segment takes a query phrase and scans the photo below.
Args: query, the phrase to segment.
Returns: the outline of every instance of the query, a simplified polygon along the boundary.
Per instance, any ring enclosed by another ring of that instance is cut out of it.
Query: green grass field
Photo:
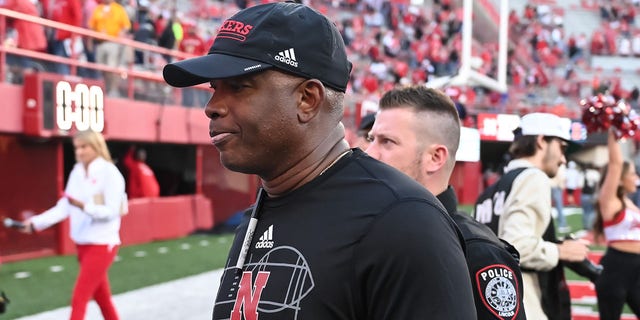
[[[151,285],[205,272],[223,267],[232,241],[232,235],[203,235],[199,234],[169,241],[161,241],[140,245],[121,247],[116,261],[112,266],[109,273],[113,293],[117,294]],[[0,315],[0,319],[13,319],[17,317],[33,314],[69,305],[71,294],[78,268],[76,255],[41,258],[13,263],[7,263],[0,266],[0,289],[6,293],[11,302],[8,306],[7,313]]]

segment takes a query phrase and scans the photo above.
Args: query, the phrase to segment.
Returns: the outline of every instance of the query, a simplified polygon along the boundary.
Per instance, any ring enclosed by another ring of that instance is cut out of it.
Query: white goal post
[[[426,86],[434,88],[440,88],[451,85],[458,86],[483,86],[495,91],[503,93],[507,91],[508,32],[509,28],[508,24],[509,10],[508,0],[500,0],[498,44],[498,62],[497,79],[491,78],[472,69],[472,54],[473,10],[473,0],[463,0],[462,46],[461,63],[458,74],[453,76],[447,76],[436,78],[427,82]]]

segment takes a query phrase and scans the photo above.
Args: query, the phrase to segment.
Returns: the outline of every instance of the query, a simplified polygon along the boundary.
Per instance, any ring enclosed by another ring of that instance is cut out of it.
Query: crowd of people
[[[604,28],[591,35],[565,35],[563,12],[556,6],[544,3],[527,5],[522,12],[511,11],[509,18],[511,46],[507,68],[507,75],[510,91],[504,94],[481,87],[464,86],[453,88],[459,94],[451,95],[455,102],[468,108],[523,114],[534,111],[550,112],[576,118],[576,105],[570,103],[584,94],[585,79],[578,78],[575,69],[588,66],[588,55],[606,54],[625,47],[631,50],[640,39],[633,23],[637,4],[631,1],[602,1],[601,9]],[[456,75],[461,62],[462,9],[456,1],[434,0],[423,6],[412,6],[404,2],[386,1],[340,1],[308,0],[308,4],[327,15],[339,28],[354,66],[349,85],[348,108],[365,100],[377,101],[382,93],[399,84],[422,84],[438,77]],[[54,6],[50,1],[12,0],[4,2],[3,7],[117,37],[130,39],[196,56],[206,53],[215,36],[215,31],[224,19],[239,10],[265,1],[210,2],[202,0],[173,1],[161,0],[72,0],[56,1]],[[72,33],[27,22],[16,20],[7,33],[6,44],[26,49],[103,64],[112,67],[130,67],[136,70],[156,72],[175,59],[172,55],[137,50],[108,41],[73,40]],[[162,86],[148,81],[138,81],[134,89],[136,99],[194,107],[206,104],[206,90],[184,89],[180,95],[168,94]],[[497,41],[482,44],[474,41],[472,54],[478,58],[473,68],[482,73],[496,78]],[[107,94],[117,97],[127,95],[126,83],[119,73],[80,68],[78,74],[85,77],[104,77]],[[9,64],[23,68],[35,68],[66,74],[70,72],[69,65],[62,63],[40,63],[31,59],[10,55]],[[637,99],[616,77],[596,75],[592,81],[595,91],[603,86],[629,100]],[[551,85],[556,85],[558,98],[547,101],[536,98]],[[556,77],[557,69],[566,67],[565,77]],[[12,81],[20,81],[20,72],[14,72]]]
[[[357,101],[368,99],[378,100],[383,92],[398,84],[421,84],[438,77],[456,74],[461,61],[461,8],[448,0],[439,0],[422,7],[386,1],[334,1],[312,0],[311,4],[329,17],[339,27],[354,67],[349,86],[350,99]],[[50,1],[12,0],[4,3],[4,7],[116,37],[131,39],[169,49],[175,49],[195,56],[204,54],[209,48],[221,21],[241,8],[258,3],[238,1],[234,3],[198,1],[174,2],[158,0],[125,1],[121,0],[66,0],[50,5]],[[74,40],[70,32],[43,27],[37,24],[16,20],[7,37],[7,43],[26,49],[103,64],[111,67],[128,66],[138,70],[159,71],[163,65],[174,60],[171,55],[162,55],[124,47],[109,41],[97,39]],[[473,106],[477,103],[487,105],[498,104],[501,95],[484,88],[462,87],[460,95],[452,96],[457,103]],[[494,44],[482,45],[475,43],[473,52],[482,61],[476,67],[479,72],[492,76],[496,73],[496,56]],[[78,74],[85,77],[104,77],[107,94],[111,96],[124,96],[124,91],[120,73],[104,72],[100,75],[95,70],[80,68]],[[19,61],[10,63],[21,67],[41,69],[66,74],[71,70],[65,63],[44,63],[31,59],[16,57]],[[509,81],[516,85],[531,75],[520,75],[519,70],[527,70],[540,75],[540,70],[531,66],[520,65],[510,58]],[[142,83],[136,91],[139,99],[158,100],[160,87]],[[205,102],[203,97],[187,92],[181,100],[173,102],[189,106],[202,106]],[[192,10],[179,11],[178,5]],[[17,75],[14,81],[21,81]]]

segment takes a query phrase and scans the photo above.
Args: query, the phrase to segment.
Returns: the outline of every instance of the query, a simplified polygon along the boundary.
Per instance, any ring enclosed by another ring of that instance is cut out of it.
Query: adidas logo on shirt
[[[297,68],[298,67],[298,63],[293,48],[279,52],[275,57],[275,60],[282,62]]]
[[[268,249],[273,248],[274,243],[273,238],[273,225],[270,225],[268,228],[259,239],[255,246],[256,249],[266,248]]]

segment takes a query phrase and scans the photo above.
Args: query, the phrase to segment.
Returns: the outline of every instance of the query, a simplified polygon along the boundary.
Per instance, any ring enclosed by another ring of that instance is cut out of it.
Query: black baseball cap
[[[344,42],[336,26],[323,15],[303,4],[288,2],[277,2],[250,7],[239,12],[222,23],[214,42],[207,55],[168,64],[163,68],[163,75],[166,82],[174,87],[187,87],[218,79],[234,77],[274,68],[303,77],[317,79],[327,86],[345,93],[352,65],[347,58]]]
[[[361,121],[358,128],[359,131],[367,131],[371,130],[372,126],[374,125],[376,114],[374,113],[370,113],[361,118]]]

